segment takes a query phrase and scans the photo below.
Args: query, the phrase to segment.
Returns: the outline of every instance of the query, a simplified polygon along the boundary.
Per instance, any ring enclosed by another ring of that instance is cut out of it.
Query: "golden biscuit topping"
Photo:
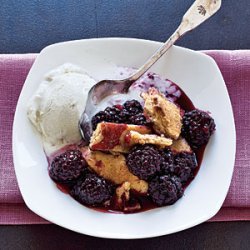
[[[141,95],[145,102],[144,109],[145,114],[151,119],[154,128],[159,134],[163,134],[167,137],[173,138],[175,140],[179,138],[181,132],[182,122],[182,118],[180,112],[180,108],[175,105],[175,104],[171,102],[162,94],[155,88],[150,88],[147,93],[142,93]]]

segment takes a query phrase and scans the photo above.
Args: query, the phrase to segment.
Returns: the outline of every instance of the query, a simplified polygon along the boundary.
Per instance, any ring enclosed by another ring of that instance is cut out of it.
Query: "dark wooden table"
[[[38,225],[16,226],[4,226],[0,227],[0,249],[36,249],[34,250],[45,249],[47,250],[52,249],[89,249],[126,250],[131,249],[136,250],[155,249],[153,250],[162,249],[207,249],[220,250],[227,249],[238,250],[242,249],[247,250],[250,246],[250,222],[228,222],[218,223],[214,222],[212,223],[205,223],[188,230],[170,235],[155,238],[139,240],[115,240],[96,238],[79,234],[66,230],[55,225]]]
[[[154,40],[163,41],[174,31],[186,9],[194,0],[80,0],[30,1],[26,0],[18,1],[8,1],[0,0],[0,53],[20,53],[39,52],[43,47],[56,42],[77,39],[97,37],[133,37]],[[151,239],[139,240],[110,240],[95,238],[78,234],[61,228],[55,225],[38,225],[0,226],[0,249],[137,249],[250,249],[250,222],[223,222],[219,223],[206,223],[176,234]],[[249,31],[250,17],[250,0],[237,1],[231,0],[224,0],[221,11],[206,23],[182,39],[178,44],[182,46],[197,50],[212,49],[250,49],[250,35]]]

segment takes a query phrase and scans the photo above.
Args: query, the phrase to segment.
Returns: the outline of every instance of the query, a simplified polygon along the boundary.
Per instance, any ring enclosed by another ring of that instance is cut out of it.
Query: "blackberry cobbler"
[[[203,151],[215,129],[214,119],[206,112],[194,108],[190,101],[178,86],[172,83],[168,87],[166,91],[162,91],[162,88],[158,88],[154,81],[156,75],[148,73],[147,84],[140,83],[140,98],[115,103],[96,113],[92,118],[93,133],[91,137],[89,145],[82,143],[70,146],[60,150],[51,158],[49,166],[49,175],[57,184],[66,188],[71,196],[79,202],[86,206],[111,211],[117,211],[128,213],[140,211],[159,206],[172,205],[183,196],[185,188],[195,176],[201,163]]]

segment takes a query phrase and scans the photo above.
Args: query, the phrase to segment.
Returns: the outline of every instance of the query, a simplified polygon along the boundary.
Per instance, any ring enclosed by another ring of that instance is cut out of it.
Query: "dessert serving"
[[[81,138],[80,128],[85,129],[79,122],[85,106],[86,97],[89,89],[95,84],[95,80],[79,67],[71,64],[64,64],[46,75],[44,81],[30,101],[28,108],[28,117],[41,136],[44,148],[48,161],[48,174],[61,191],[65,192],[84,205],[103,211],[130,213],[148,210],[160,206],[172,205],[183,196],[185,189],[195,177],[202,161],[202,155],[209,140],[215,129],[215,122],[209,113],[195,108],[190,100],[182,90],[175,84],[168,80],[161,79],[157,74],[151,73],[145,74],[130,87],[130,91],[127,96],[118,95],[104,101],[93,113],[91,121],[93,132],[89,143]],[[120,72],[130,74],[134,69],[119,68]]]

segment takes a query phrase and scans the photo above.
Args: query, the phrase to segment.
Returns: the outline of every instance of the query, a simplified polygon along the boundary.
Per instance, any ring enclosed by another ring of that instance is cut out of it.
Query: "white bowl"
[[[44,218],[56,224],[74,231],[98,237],[127,239],[153,237],[172,233],[192,227],[213,217],[219,210],[226,196],[230,183],[234,166],[236,142],[234,121],[231,104],[223,78],[214,60],[204,54],[175,46],[171,48],[167,54],[163,56],[151,70],[156,73],[177,83],[186,93],[198,108],[210,111],[215,120],[217,127],[216,133],[212,137],[206,149],[201,167],[195,179],[187,188],[183,197],[173,205],[135,214],[115,214],[98,212],[81,205],[68,195],[62,193],[50,179],[47,170],[47,161],[40,142],[26,116],[26,104],[38,87],[45,73],[66,62],[70,62],[82,66],[96,79],[101,79],[111,75],[116,65],[131,67],[140,67],[151,54],[162,45],[161,43],[143,40],[119,38],[106,38],[74,41],[51,45],[42,50],[31,69],[24,85],[17,105],[13,128],[13,155],[16,174],[19,186],[26,205],[34,212]]]

